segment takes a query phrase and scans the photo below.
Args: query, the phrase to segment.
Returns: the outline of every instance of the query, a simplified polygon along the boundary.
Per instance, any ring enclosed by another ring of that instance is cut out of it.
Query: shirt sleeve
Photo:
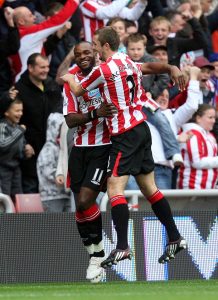
[[[124,7],[119,13],[119,17],[129,20],[136,21],[134,20],[138,20],[144,11],[147,5],[147,3],[142,3],[141,1],[137,3],[136,4],[133,8]]]
[[[121,11],[129,2],[129,0],[115,0],[117,1],[113,1],[111,4],[104,6],[99,6],[97,10],[96,11],[96,16],[97,18],[102,20],[105,19],[110,19],[119,15]]]
[[[0,123],[0,150],[4,152],[5,151],[9,151],[14,144],[22,137],[24,133],[24,128],[23,130],[20,126],[16,126],[12,132],[9,132],[8,127],[7,129],[7,124],[3,123]]]
[[[203,95],[201,89],[200,91],[200,86],[199,81],[195,80],[190,80],[189,82],[187,97],[186,102],[177,109],[173,116],[175,122],[177,127],[177,130],[184,124],[190,120],[193,114],[197,111],[198,107],[202,102]]]
[[[64,99],[63,106],[63,115],[65,116],[69,114],[70,113],[78,113],[78,103],[76,97],[72,92],[68,83],[65,83],[63,89],[63,95]]]

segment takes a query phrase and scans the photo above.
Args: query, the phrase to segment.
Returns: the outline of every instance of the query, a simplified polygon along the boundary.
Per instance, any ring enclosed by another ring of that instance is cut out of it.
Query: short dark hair
[[[88,41],[82,41],[78,42],[74,47],[73,45],[74,49],[79,46],[83,44],[90,44],[88,45],[92,46],[92,43]]]
[[[48,59],[47,57],[42,55],[43,54],[38,53],[35,53],[31,54],[28,58],[27,62],[27,66],[31,65],[32,66],[36,65],[36,61],[37,57],[40,57],[45,60],[49,60]]]
[[[20,97],[16,96],[15,99],[12,99],[9,94],[8,92],[4,92],[2,96],[0,100],[1,100],[0,111],[0,118],[3,118],[5,114],[5,112],[9,110],[10,107],[14,104],[20,104],[24,103],[18,98]]]
[[[107,43],[108,43],[112,51],[117,51],[119,47],[120,43],[120,39],[118,34],[117,33],[112,27],[108,26],[102,28],[97,30],[94,35],[98,35],[98,39],[101,45],[102,46]]]

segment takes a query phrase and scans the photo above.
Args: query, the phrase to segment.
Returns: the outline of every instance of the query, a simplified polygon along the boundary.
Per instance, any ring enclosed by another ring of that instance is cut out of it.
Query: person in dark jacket
[[[50,113],[55,112],[62,112],[62,98],[61,89],[55,81],[48,76],[49,68],[49,62],[47,57],[35,52],[34,54],[30,55],[27,61],[28,68],[22,75],[15,88],[19,91],[19,95],[23,102],[24,111],[21,121],[27,128],[25,135],[27,142],[33,147],[35,154],[30,160],[23,161],[21,166],[22,170],[22,175],[23,189],[24,193],[38,193],[38,181],[36,169],[36,162],[38,155],[46,140],[47,119]]]
[[[16,54],[17,53],[20,46],[20,42],[18,30],[16,26],[14,24],[13,17],[14,11],[11,7],[6,7],[4,10],[4,15],[8,25],[8,33],[6,37],[1,39],[0,42],[0,94],[1,94],[6,91],[11,87],[12,83],[12,76],[10,66],[7,57],[12,54]]]

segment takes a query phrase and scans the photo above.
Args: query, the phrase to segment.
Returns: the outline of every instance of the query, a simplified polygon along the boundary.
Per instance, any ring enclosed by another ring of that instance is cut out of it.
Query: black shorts
[[[141,174],[147,174],[154,170],[154,162],[151,150],[151,135],[150,130],[147,123],[143,122],[128,131],[116,136],[111,137],[112,145],[109,158],[109,165],[108,169],[109,175],[113,174],[114,176],[131,175],[135,176]]]
[[[70,154],[68,167],[70,178],[70,182],[71,190],[75,193],[79,193],[82,186],[83,187],[87,187],[95,191],[106,191],[106,181],[109,153],[111,146],[110,144],[108,145],[88,147],[73,147]]]

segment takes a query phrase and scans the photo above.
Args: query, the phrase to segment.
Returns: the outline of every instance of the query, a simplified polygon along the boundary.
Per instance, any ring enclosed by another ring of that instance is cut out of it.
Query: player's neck
[[[107,61],[107,59],[111,57],[116,53],[118,52],[116,51],[109,50],[106,54],[105,52],[105,61]]]

